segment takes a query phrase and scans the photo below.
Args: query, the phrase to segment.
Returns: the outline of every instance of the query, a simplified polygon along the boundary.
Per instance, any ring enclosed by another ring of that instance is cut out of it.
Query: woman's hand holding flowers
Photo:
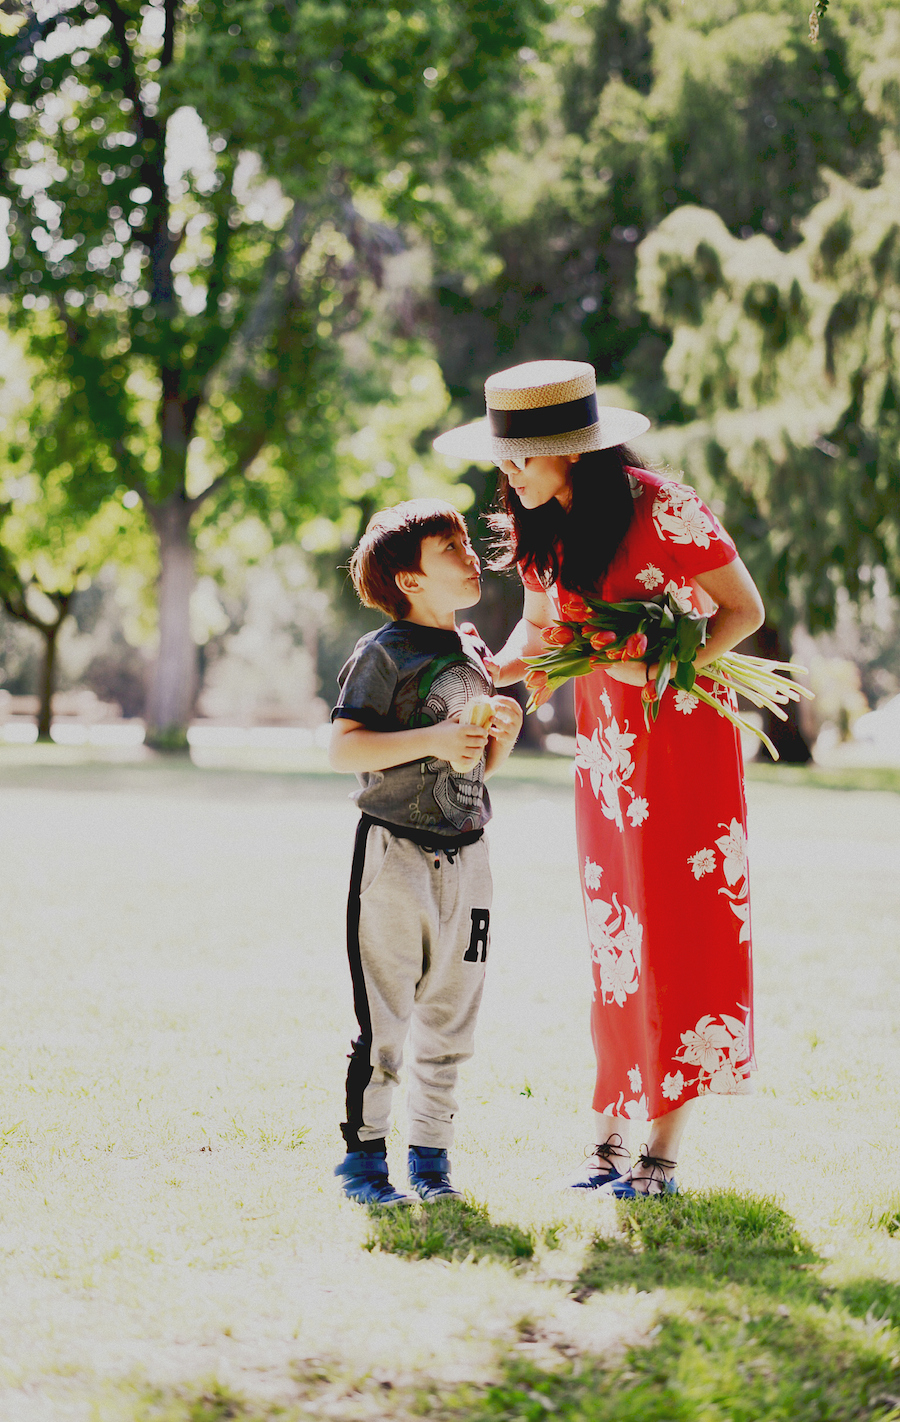
[[[707,704],[739,728],[757,734],[777,760],[777,751],[763,731],[737,714],[734,692],[785,720],[784,704],[812,693],[780,673],[804,670],[791,665],[748,656],[727,649],[710,660],[710,654],[697,658],[707,639],[707,616],[685,609],[669,594],[658,598],[610,603],[594,597],[569,596],[563,599],[560,619],[543,629],[544,652],[523,659],[528,667],[525,681],[531,694],[528,709],[532,711],[544,703],[563,682],[601,669],[613,680],[640,687],[643,712],[648,729],[659,713],[661,699],[670,685]],[[697,673],[714,686],[710,689],[697,683]]]

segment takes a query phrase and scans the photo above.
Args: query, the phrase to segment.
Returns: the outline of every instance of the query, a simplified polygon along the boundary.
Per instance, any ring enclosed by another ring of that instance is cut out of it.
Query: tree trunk
[[[805,764],[812,760],[812,753],[800,727],[798,703],[791,701],[784,707],[789,719],[783,721],[764,710],[764,729],[778,751],[781,762],[789,764]],[[790,647],[778,628],[766,623],[754,634],[759,655],[773,660],[790,661]],[[761,745],[759,755],[769,761],[769,752]]]
[[[39,696],[38,741],[47,743],[51,740],[52,708],[53,694],[55,687],[58,636],[64,615],[54,625],[40,625],[39,629],[44,640],[44,653],[40,673],[38,692]]]
[[[187,500],[176,495],[160,505],[147,507],[158,538],[160,565],[158,585],[159,649],[152,676],[147,711],[146,743],[159,750],[184,751],[187,747],[187,732],[197,692],[197,650],[190,629],[190,600],[195,581],[194,554],[189,525],[193,510]]]

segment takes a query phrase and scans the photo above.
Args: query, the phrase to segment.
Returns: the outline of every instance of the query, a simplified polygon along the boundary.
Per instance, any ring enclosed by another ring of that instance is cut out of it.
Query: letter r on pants
[[[488,910],[472,908],[471,913],[471,930],[468,948],[464,955],[464,961],[471,962],[479,962],[479,948],[481,963],[486,960],[489,938],[489,930],[490,914]]]

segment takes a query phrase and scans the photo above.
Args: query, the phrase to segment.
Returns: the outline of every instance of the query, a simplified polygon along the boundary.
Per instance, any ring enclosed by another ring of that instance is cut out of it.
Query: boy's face
[[[426,537],[422,540],[419,571],[404,576],[410,580],[408,593],[424,599],[435,613],[448,614],[475,605],[481,597],[480,563],[467,534],[455,529],[445,534]]]

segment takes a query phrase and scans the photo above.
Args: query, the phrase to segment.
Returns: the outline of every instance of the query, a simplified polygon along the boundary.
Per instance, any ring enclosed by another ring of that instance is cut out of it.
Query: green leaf
[[[680,689],[688,692],[692,690],[696,676],[695,667],[693,661],[678,661],[676,670],[671,679],[673,685]]]

